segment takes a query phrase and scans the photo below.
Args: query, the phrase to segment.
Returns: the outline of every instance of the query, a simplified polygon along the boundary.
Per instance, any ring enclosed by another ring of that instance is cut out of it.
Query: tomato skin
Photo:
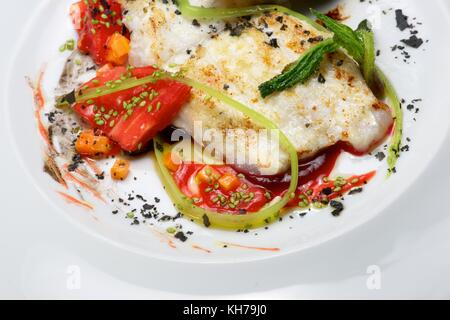
[[[190,98],[190,87],[171,79],[163,79],[156,82],[103,96],[81,103],[74,104],[73,108],[91,127],[98,130],[117,143],[124,150],[128,152],[140,151],[157,133],[161,131],[171,123],[182,107]],[[96,78],[81,86],[91,88],[102,87],[107,83],[111,83],[125,76],[140,78],[154,74],[157,70],[152,67],[134,68],[118,67],[108,68],[101,69]],[[140,100],[132,109],[124,107],[134,99]]]
[[[99,0],[94,2],[94,0],[87,0],[87,5],[85,1],[80,1],[71,6],[70,13],[74,27],[79,36],[78,45],[78,49],[85,54],[89,54],[98,65],[102,65],[107,63],[108,51],[107,43],[113,34],[118,33],[129,39],[130,35],[129,32],[122,23],[122,9],[120,4],[113,0]]]
[[[131,151],[138,149],[138,145],[143,141],[148,141],[170,124],[179,112],[181,108],[190,96],[190,91],[189,87],[173,81],[165,83],[164,87],[158,88],[158,97],[153,100],[153,112],[148,112],[147,107],[139,108],[126,120],[121,118],[119,122],[110,133],[110,138],[118,142],[124,150]],[[158,111],[158,105],[160,109]]]

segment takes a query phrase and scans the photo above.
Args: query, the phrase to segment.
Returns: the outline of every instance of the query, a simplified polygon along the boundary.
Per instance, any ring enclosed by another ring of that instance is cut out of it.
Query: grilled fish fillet
[[[263,99],[258,92],[258,85],[281,73],[286,66],[297,60],[302,53],[330,36],[307,23],[282,13],[268,13],[250,18],[230,21],[192,21],[180,15],[175,5],[158,1],[122,0],[127,13],[126,23],[132,33],[132,49],[129,60],[135,65],[155,65],[169,70],[175,64],[182,67],[188,77],[209,85],[229,95],[236,100],[252,108],[274,122],[295,146],[300,158],[310,157],[322,149],[342,141],[347,142],[360,152],[367,151],[384,136],[393,122],[389,108],[375,97],[364,81],[357,64],[342,51],[328,55],[321,65],[318,75],[305,83]],[[235,155],[246,154],[245,159],[239,158],[239,165],[263,174],[275,174],[285,171],[289,165],[289,159],[285,151],[266,136],[259,134],[261,129],[249,118],[225,104],[194,89],[192,99],[182,110],[174,124],[192,134],[197,142],[204,145],[206,140],[194,130],[201,124],[203,131],[214,130],[219,133],[223,148],[214,149],[216,156],[227,157],[227,163]]]

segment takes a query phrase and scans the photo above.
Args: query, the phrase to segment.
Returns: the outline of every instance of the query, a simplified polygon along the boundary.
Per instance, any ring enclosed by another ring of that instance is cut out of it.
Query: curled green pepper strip
[[[168,169],[165,167],[163,159],[165,146],[162,140],[159,138],[154,139],[156,157],[158,164],[158,170],[164,184],[168,193],[178,210],[198,223],[216,228],[232,230],[256,228],[261,227],[277,220],[281,213],[281,211],[291,199],[292,194],[295,194],[298,182],[298,156],[295,148],[284,134],[273,122],[262,115],[239,102],[220,92],[204,84],[185,78],[176,79],[223,102],[252,119],[255,123],[267,129],[276,130],[280,139],[280,145],[289,153],[291,164],[291,173],[292,179],[288,190],[284,196],[277,202],[255,213],[249,213],[245,215],[219,213],[196,206],[180,191]]]
[[[257,14],[266,12],[275,11],[287,14],[306,22],[321,31],[326,31],[326,29],[312,19],[288,8],[278,5],[259,5],[237,8],[208,8],[193,6],[190,4],[189,0],[178,0],[178,6],[183,16],[188,18],[205,19],[228,19],[235,18]]]
[[[383,86],[386,96],[390,102],[393,114],[394,120],[394,131],[390,146],[389,147],[387,160],[388,166],[388,171],[387,176],[390,177],[394,173],[395,173],[397,161],[400,155],[402,143],[403,129],[403,112],[401,108],[401,103],[396,91],[394,87],[390,81],[380,68],[376,67],[376,75],[381,82]]]
[[[375,48],[374,35],[371,29],[367,20],[363,20],[359,25],[356,31],[356,33],[360,39],[361,43],[363,44],[364,50],[362,63],[360,63],[363,75],[369,87],[375,92],[375,77],[376,73],[375,69]]]

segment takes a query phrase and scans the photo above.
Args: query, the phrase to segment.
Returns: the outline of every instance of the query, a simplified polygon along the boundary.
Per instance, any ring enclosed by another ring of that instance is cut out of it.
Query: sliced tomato
[[[117,2],[113,0],[84,0],[76,3],[71,6],[70,13],[74,27],[79,36],[78,45],[79,50],[85,54],[89,54],[98,65],[102,65],[108,62],[108,45],[109,40],[114,34],[118,33],[129,39],[131,35],[122,22],[123,17],[121,5]]]
[[[171,79],[163,79],[155,82],[99,97],[73,106],[74,110],[95,129],[100,131],[118,144],[124,150],[130,152],[140,151],[157,133],[161,131],[171,123],[182,107],[190,98],[190,87]],[[112,68],[104,68],[98,73],[96,78],[83,85],[82,88],[93,88],[118,85],[122,79],[129,77],[140,78],[154,74],[157,70],[153,67],[135,68],[118,67]]]

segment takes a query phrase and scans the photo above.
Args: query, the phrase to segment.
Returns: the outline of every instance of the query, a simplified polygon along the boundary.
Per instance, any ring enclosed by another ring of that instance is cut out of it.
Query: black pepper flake
[[[70,172],[74,172],[79,166],[80,165],[84,162],[81,156],[82,155],[76,154],[72,157],[72,162],[68,167],[68,171]]]
[[[203,223],[207,228],[211,226],[211,224],[209,218],[205,213],[202,218],[203,219]]]
[[[358,188],[351,190],[349,193],[349,195],[353,195],[358,194],[362,192],[363,192],[363,188]]]
[[[200,24],[197,19],[193,19],[192,24],[193,26],[200,27]]]
[[[173,236],[177,239],[183,242],[187,241],[188,239],[184,233],[180,231],[178,232]]]
[[[272,40],[271,38],[268,44],[273,47],[275,48],[279,48],[278,40],[276,38],[272,38]]]
[[[143,202],[147,202],[147,200],[141,195],[138,194],[137,193],[136,198],[142,201]]]
[[[330,202],[330,206],[334,209],[331,213],[332,215],[336,217],[340,215],[344,209],[344,207],[343,203],[335,200],[333,200]]]
[[[142,210],[148,211],[152,210],[156,207],[153,205],[152,205],[145,203],[147,204],[144,204],[142,208],[144,209]]]
[[[76,97],[75,90],[72,91],[64,96],[60,99],[59,98],[59,103],[66,103],[70,105],[71,105],[76,102]]]
[[[48,113],[47,116],[49,123],[54,123],[55,121],[56,112],[53,111],[53,112]]]
[[[311,43],[320,42],[324,40],[323,36],[316,36],[318,37],[313,37],[308,39],[308,42]]]
[[[328,188],[324,188],[321,192],[322,194],[327,195],[327,196],[332,194],[333,192],[333,191],[331,187],[326,187]]]
[[[397,9],[395,12],[396,16],[397,28],[402,31],[403,31],[408,28],[411,28],[411,26],[408,22],[408,16],[404,15],[402,10],[401,9]]]
[[[416,49],[420,47],[421,47],[424,42],[423,39],[419,38],[415,35],[413,35],[408,39],[403,39],[400,41],[411,47]]]
[[[96,178],[99,180],[104,180],[105,178],[105,173],[103,172],[100,174],[96,174]]]
[[[158,220],[159,221],[164,222],[171,221],[172,219],[172,217],[170,216],[165,215]]]
[[[402,146],[400,150],[402,151],[400,152],[409,152],[410,148],[409,145],[406,145]]]
[[[377,158],[380,162],[384,160],[386,156],[383,152],[379,151],[381,152],[377,152],[379,153],[375,154],[375,158]]]
[[[244,31],[245,27],[245,25],[243,24],[238,24],[234,26],[229,23],[227,23],[225,29],[230,31],[230,36],[234,37],[238,37],[241,36],[243,31]]]
[[[322,84],[323,84],[327,81],[326,80],[322,74],[320,73],[318,77],[318,82]]]

